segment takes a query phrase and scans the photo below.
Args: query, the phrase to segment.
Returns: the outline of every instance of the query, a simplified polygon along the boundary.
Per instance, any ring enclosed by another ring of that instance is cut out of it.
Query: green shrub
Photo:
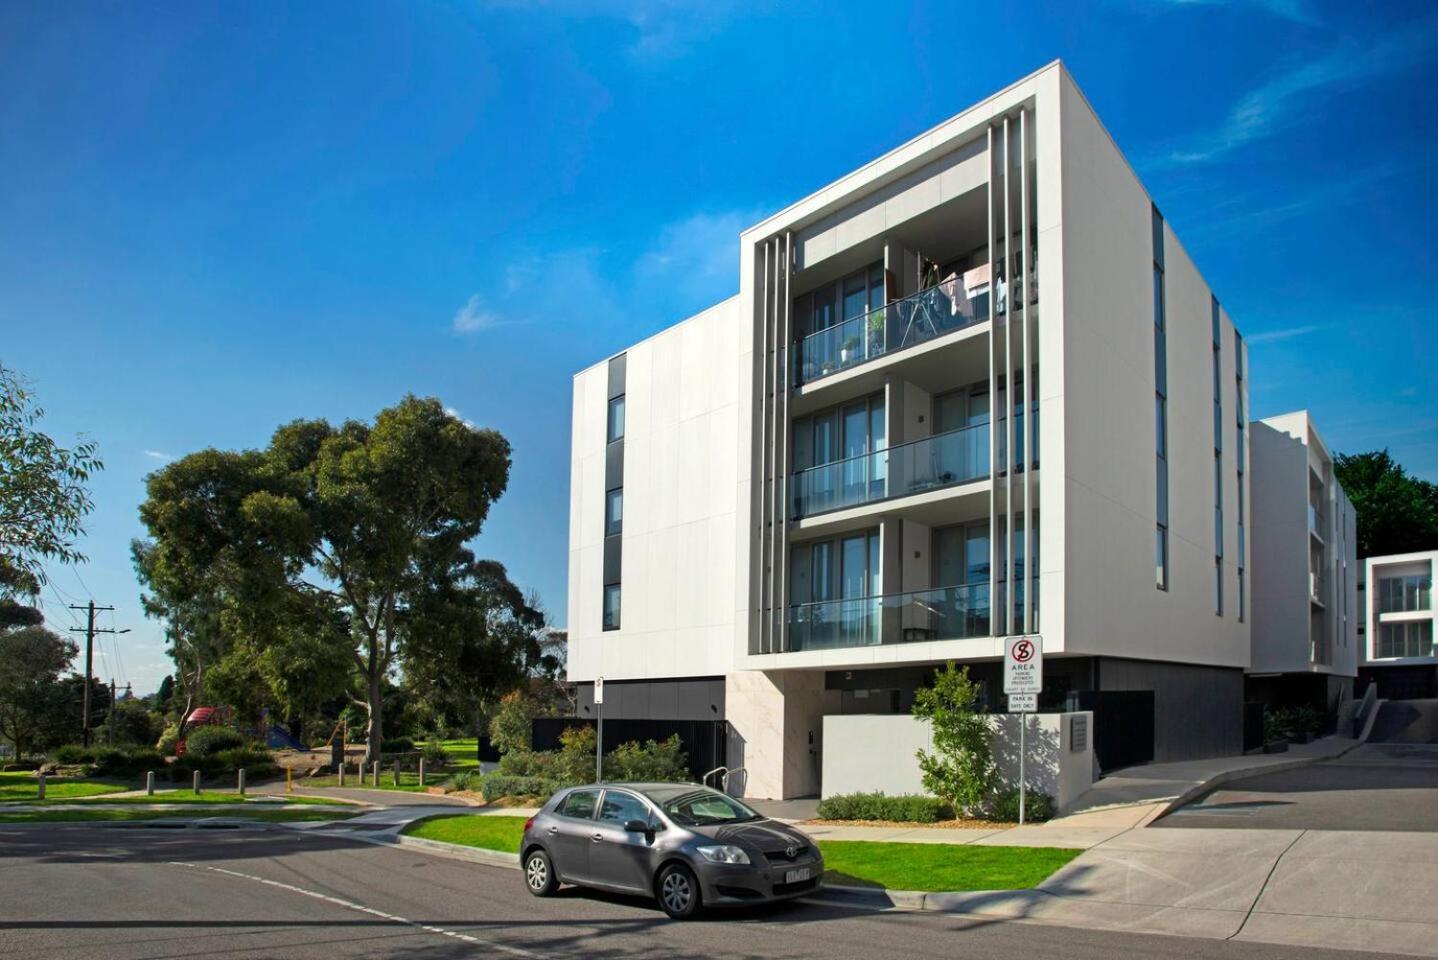
[[[245,747],[245,739],[239,732],[227,727],[219,726],[200,726],[187,732],[185,740],[185,756],[204,757],[224,751],[237,749]]]
[[[547,798],[563,785],[552,780],[538,777],[525,777],[509,776],[496,772],[482,776],[481,788],[485,800],[491,802],[502,797],[540,797]]]
[[[241,747],[219,751],[211,755],[220,773],[231,773],[244,768],[248,779],[256,779],[271,776],[278,772],[279,768],[270,752],[266,750],[249,747]]]
[[[990,819],[1001,822],[1017,822],[1019,818],[1019,789],[1015,786],[1008,786],[997,791],[987,810]],[[1025,822],[1039,822],[1051,819],[1054,814],[1054,802],[1052,797],[1045,793],[1030,789],[1025,794]]]
[[[164,756],[173,756],[178,742],[178,724],[172,724],[166,726],[155,744],[155,748]]]
[[[399,736],[384,739],[381,743],[382,754],[410,753],[415,750],[415,743],[410,737]]]
[[[858,793],[832,796],[821,800],[817,811],[822,819],[845,820],[884,820],[900,822],[930,823],[952,817],[952,810],[948,803],[938,798],[924,795],[900,795],[890,796],[878,793]]]
[[[94,752],[92,748],[74,744],[69,744],[57,748],[50,753],[50,760],[55,763],[64,765],[85,764],[93,762]]]
[[[597,739],[595,729],[587,726],[576,726],[565,729],[560,736],[561,746],[556,758],[552,776],[563,786],[581,785],[593,782],[595,775],[595,755]]]
[[[981,710],[981,687],[969,677],[968,667],[957,669],[950,660],[944,670],[936,671],[931,685],[916,691],[912,715],[930,721],[934,751],[917,750],[923,788],[948,801],[957,809],[970,812],[981,808],[995,781],[996,769],[992,754],[992,732],[987,718]]]
[[[482,778],[475,769],[466,769],[455,772],[444,782],[444,786],[450,790],[461,791],[472,790],[482,785]]]
[[[642,745],[637,742],[629,742],[622,744],[604,758],[605,779],[632,782],[683,782],[690,779],[686,754],[683,750],[679,736],[675,734],[663,742],[648,740]]]
[[[1290,712],[1291,724],[1294,732],[1302,734],[1317,734],[1321,728],[1324,719],[1322,713],[1310,706],[1305,705],[1292,708]]]
[[[449,766],[452,761],[448,753],[438,740],[429,740],[422,746],[421,754],[428,768],[439,768]]]
[[[146,747],[115,748],[106,747],[93,750],[92,771],[98,775],[130,776],[140,774],[153,770],[162,770],[165,766],[165,760],[156,750]]]
[[[551,778],[555,777],[560,753],[552,751],[512,750],[500,756],[497,769],[499,773],[509,776],[524,777],[540,777]],[[593,761],[591,753],[590,758],[591,770]]]

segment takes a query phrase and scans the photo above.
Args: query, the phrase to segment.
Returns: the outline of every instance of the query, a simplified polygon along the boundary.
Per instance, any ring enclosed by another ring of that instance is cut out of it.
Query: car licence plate
[[[789,884],[807,881],[811,878],[811,872],[809,867],[792,869],[786,871],[785,876],[785,883]]]

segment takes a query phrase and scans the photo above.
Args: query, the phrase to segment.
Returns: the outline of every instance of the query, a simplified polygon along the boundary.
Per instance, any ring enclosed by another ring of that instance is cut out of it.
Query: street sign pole
[[[603,697],[603,678],[597,676],[594,687],[594,695],[597,724],[595,767],[596,772],[595,783],[602,782],[602,755],[603,733],[602,709]]]
[[[1018,783],[1019,793],[1019,825],[1024,825],[1026,818],[1026,732],[1028,715],[1037,710],[1037,696],[1042,690],[1042,637],[1035,635],[1009,637],[1006,643],[1004,665],[1004,691],[1009,697],[1009,711],[1019,717],[1020,731]]]

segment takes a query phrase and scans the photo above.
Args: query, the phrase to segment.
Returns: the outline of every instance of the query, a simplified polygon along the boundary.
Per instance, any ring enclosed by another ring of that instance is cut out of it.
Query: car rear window
[[[558,813],[563,816],[581,819],[592,819],[598,796],[598,790],[578,790],[569,794],[561,803],[558,809]]]

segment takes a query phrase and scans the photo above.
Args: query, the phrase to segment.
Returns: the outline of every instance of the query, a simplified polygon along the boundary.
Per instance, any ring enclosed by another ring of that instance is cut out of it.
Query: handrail
[[[730,768],[722,765],[705,773],[701,778],[701,784],[705,786],[710,786],[709,779],[713,775],[721,773],[723,774],[719,787],[720,791],[727,794],[728,790],[728,784],[731,774],[744,771],[743,767]]]
[[[832,461],[814,465],[793,471],[790,478],[799,478],[818,470],[840,468],[846,465],[883,454],[894,454],[921,444],[930,443],[967,432],[981,429],[987,432],[989,424],[986,420],[980,423],[970,424],[922,437]]]

